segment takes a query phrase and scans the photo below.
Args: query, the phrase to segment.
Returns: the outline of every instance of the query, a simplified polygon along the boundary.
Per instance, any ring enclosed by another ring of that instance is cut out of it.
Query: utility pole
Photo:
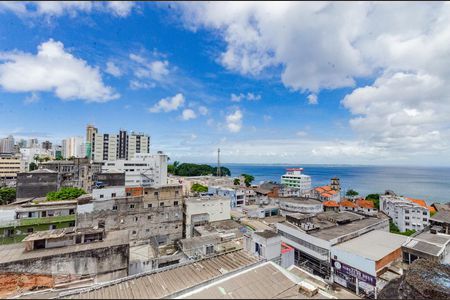
[[[218,148],[218,161],[217,172],[217,176],[220,177],[221,175],[220,159],[220,148]]]

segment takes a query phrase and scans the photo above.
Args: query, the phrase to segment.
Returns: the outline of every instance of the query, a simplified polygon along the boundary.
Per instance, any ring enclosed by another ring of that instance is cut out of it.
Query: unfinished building
[[[88,209],[84,209],[77,215],[77,226],[80,228],[103,228],[107,231],[118,230],[128,230],[130,235],[130,240],[133,246],[146,243],[150,243],[156,247],[163,245],[170,244],[182,238],[183,220],[182,206],[183,202],[181,186],[177,185],[158,186],[146,187],[140,190],[140,195],[121,197],[110,199],[95,199]]]

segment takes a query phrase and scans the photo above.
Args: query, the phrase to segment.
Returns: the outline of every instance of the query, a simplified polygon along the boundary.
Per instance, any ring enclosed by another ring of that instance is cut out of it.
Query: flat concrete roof
[[[340,244],[333,246],[334,248],[348,252],[373,261],[377,261],[383,258],[399,248],[407,241],[407,237],[402,235],[390,233],[390,232],[378,230],[374,230],[367,233]]]
[[[279,235],[275,232],[270,230],[266,230],[262,231],[257,231],[253,233],[255,234],[262,237],[267,239],[272,238],[277,236]]]
[[[105,238],[101,241],[74,245],[63,247],[25,251],[24,244],[13,244],[0,246],[0,264],[31,259],[36,259],[44,257],[55,256],[72,253],[115,246],[129,243],[128,234],[128,230],[122,230],[120,231],[112,231],[107,233]]]
[[[362,229],[385,221],[377,218],[365,218],[365,219],[354,221],[350,223],[327,228],[315,232],[311,232],[310,235],[326,240],[330,241],[336,238],[344,236]]]

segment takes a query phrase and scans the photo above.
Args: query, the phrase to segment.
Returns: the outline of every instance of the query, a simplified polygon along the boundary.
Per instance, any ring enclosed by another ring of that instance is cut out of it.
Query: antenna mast
[[[220,177],[221,175],[220,159],[220,148],[218,148],[218,163],[217,172],[217,176]]]

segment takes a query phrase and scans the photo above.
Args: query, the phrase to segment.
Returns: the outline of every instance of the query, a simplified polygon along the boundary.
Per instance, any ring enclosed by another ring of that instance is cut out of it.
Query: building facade
[[[429,225],[430,214],[429,209],[409,200],[404,197],[389,195],[380,195],[380,210],[392,218],[393,223],[398,227],[401,232],[405,232],[407,230],[414,230],[418,231]]]
[[[14,153],[14,137],[11,135],[8,136],[8,137],[0,139],[0,153]]]
[[[81,158],[85,157],[85,145],[81,136],[73,136],[75,137],[70,137],[62,141],[62,152],[63,158],[69,158],[73,157],[77,158]]]
[[[301,191],[301,195],[308,194],[311,190],[311,177],[307,175],[303,174],[302,175],[303,168],[288,168],[290,169],[286,169],[286,174],[282,175],[281,178],[281,184],[288,187],[293,188],[299,189]]]
[[[130,241],[135,244],[149,243],[158,246],[173,243],[182,238],[183,224],[183,199],[181,191],[181,186],[167,185],[163,186],[155,186],[138,189],[134,192],[126,190],[126,193],[132,193],[136,196],[117,197],[106,199],[101,199],[95,200],[91,203],[79,206],[77,218],[77,226],[80,228],[105,228],[106,231],[121,230],[128,230],[130,235]]]
[[[194,228],[197,226],[201,226],[213,222],[231,219],[230,198],[222,196],[202,196],[200,197],[191,197],[186,199],[183,210],[184,218],[184,234],[185,238],[189,238],[193,236]]]
[[[25,164],[22,160],[20,155],[10,154],[0,154],[0,184],[7,184],[8,182],[16,180],[18,173],[25,171]]]
[[[118,160],[106,161],[102,167],[103,172],[125,172],[125,186],[140,186],[163,185],[167,184],[167,156],[161,152],[155,155],[137,153],[129,160],[122,159]]]
[[[91,155],[89,157],[95,161],[104,161],[127,160],[133,158],[137,154],[146,154],[150,153],[150,137],[143,133],[138,133],[132,132],[129,134],[124,130],[120,130],[118,134],[106,134],[99,133],[97,129],[91,125],[88,125],[87,130],[87,146],[85,146],[91,150],[86,152]]]

